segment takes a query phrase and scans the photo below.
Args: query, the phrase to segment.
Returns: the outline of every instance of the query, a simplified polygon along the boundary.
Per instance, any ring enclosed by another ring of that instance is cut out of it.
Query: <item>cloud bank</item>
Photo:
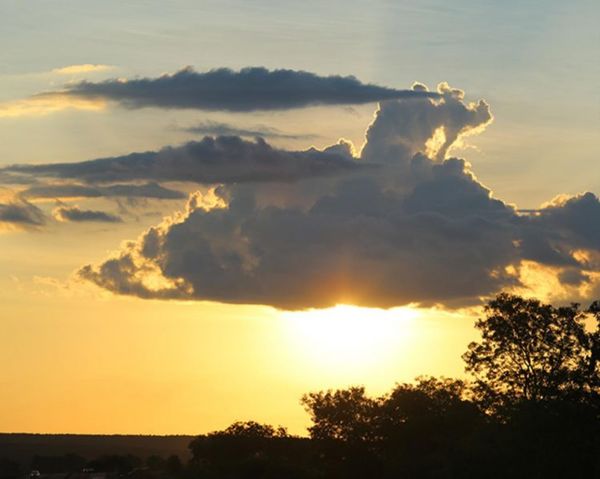
[[[237,136],[219,136],[159,150],[75,163],[10,166],[0,171],[0,178],[29,185],[22,197],[117,196],[123,193],[160,197],[180,194],[164,186],[168,181],[210,185],[210,194],[192,193],[184,210],[154,226],[105,261],[80,268],[79,276],[115,293],[151,298],[262,304],[284,309],[320,308],[345,303],[376,307],[389,307],[412,304],[458,307],[473,305],[503,289],[538,292],[544,288],[562,300],[580,300],[600,293],[600,202],[594,193],[558,197],[536,210],[523,212],[497,197],[475,177],[469,162],[452,156],[452,148],[468,136],[481,132],[493,121],[489,106],[484,100],[468,103],[461,91],[442,83],[434,94],[418,83],[411,90],[419,95],[401,95],[381,102],[359,155],[345,140],[322,150],[289,151],[273,147],[262,139],[250,141]],[[102,212],[63,207],[54,216],[64,221],[120,221]],[[185,70],[178,79],[205,75]],[[167,84],[179,74],[163,77]],[[52,183],[37,184],[40,178]]]
[[[564,291],[577,299],[595,289],[600,269],[600,201],[591,193],[557,199],[532,214],[524,215],[496,197],[476,179],[465,159],[447,157],[452,145],[465,136],[483,130],[492,120],[488,105],[482,101],[466,104],[462,93],[443,84],[439,88],[441,99],[393,100],[382,103],[366,135],[366,143],[357,162],[384,165],[375,169],[364,169],[350,178],[317,179],[278,187],[275,201],[272,184],[232,184],[215,189],[222,202],[208,207],[200,193],[192,195],[184,212],[146,231],[137,241],[127,243],[119,254],[98,265],[87,265],[79,271],[80,276],[116,293],[153,298],[263,304],[285,309],[325,307],[340,303],[384,307],[414,303],[452,307],[471,305],[502,289],[535,286],[535,275],[550,271]],[[291,200],[300,196],[310,199],[303,203]]]

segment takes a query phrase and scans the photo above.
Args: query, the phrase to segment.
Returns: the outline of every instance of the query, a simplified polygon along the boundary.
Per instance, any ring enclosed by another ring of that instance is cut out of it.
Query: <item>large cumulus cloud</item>
[[[367,141],[362,153],[363,158],[370,161],[390,163],[399,166],[408,164],[416,153],[423,152],[436,161],[443,160],[451,147],[459,137],[481,131],[493,120],[489,106],[484,100],[468,104],[464,103],[464,92],[450,87],[447,83],[441,83],[438,87],[439,99],[409,102],[403,101],[385,103],[385,107],[380,109],[374,122],[367,131]],[[414,91],[428,92],[427,87],[417,83],[413,87]]]
[[[259,67],[245,68],[239,71],[223,68],[197,73],[190,66],[172,74],[168,74],[155,78],[145,78],[125,80],[116,79],[99,82],[83,82],[69,86],[59,94],[84,99],[113,101],[130,108],[151,107],[212,110],[244,112],[258,110],[279,110],[317,105],[342,105],[361,104],[396,98],[412,98],[437,97],[437,94],[419,90],[402,90],[363,83],[351,76],[320,76],[309,72],[279,69],[274,71]]]
[[[354,176],[312,180],[280,186],[277,195],[273,195],[273,183],[224,184],[214,190],[220,201],[208,203],[200,193],[191,196],[185,211],[148,230],[136,241],[127,243],[119,254],[98,265],[87,265],[81,269],[79,275],[113,292],[149,298],[168,298],[263,304],[289,309],[323,307],[341,303],[385,307],[407,304],[461,306],[473,304],[503,288],[520,288],[532,280],[524,275],[535,265],[554,273],[565,288],[579,288],[593,280],[599,272],[600,240],[600,201],[592,193],[556,199],[539,210],[525,215],[496,197],[477,180],[466,160],[447,156],[450,149],[462,137],[482,130],[492,119],[486,102],[465,103],[462,92],[441,84],[437,99],[383,101],[368,131],[358,164],[379,164],[379,168],[362,168]],[[303,195],[306,202],[294,200]]]

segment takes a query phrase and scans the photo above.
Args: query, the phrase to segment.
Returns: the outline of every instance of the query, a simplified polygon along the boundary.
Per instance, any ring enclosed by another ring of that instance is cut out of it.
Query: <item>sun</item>
[[[400,348],[408,347],[413,330],[413,324],[420,314],[419,310],[406,307],[387,310],[371,308],[365,308],[348,305],[338,305],[331,308],[298,312],[287,312],[281,313],[288,336],[290,347],[295,348],[305,361],[309,362],[323,373],[330,371],[333,374],[351,377],[374,371],[381,367],[387,367],[389,358]]]

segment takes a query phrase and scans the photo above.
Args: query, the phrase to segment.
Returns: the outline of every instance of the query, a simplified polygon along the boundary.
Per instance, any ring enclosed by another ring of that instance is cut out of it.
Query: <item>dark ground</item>
[[[188,460],[190,456],[188,446],[195,436],[186,436],[182,435],[170,436],[114,435],[36,434],[18,434],[0,433],[0,456],[9,458],[17,462],[27,469],[30,465],[34,455],[51,456],[59,456],[69,454],[76,454],[87,459],[91,459],[106,455],[131,455],[144,458],[154,455],[165,457],[177,455],[184,461]]]

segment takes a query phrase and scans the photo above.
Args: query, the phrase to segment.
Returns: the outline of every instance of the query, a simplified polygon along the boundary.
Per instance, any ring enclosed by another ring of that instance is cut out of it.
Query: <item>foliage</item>
[[[477,321],[476,326],[482,334],[482,342],[472,342],[463,357],[467,371],[474,375],[476,382],[475,391],[481,404],[488,410],[502,414],[524,402],[539,402],[563,400],[592,403],[598,401],[598,331],[589,333],[584,324],[593,310],[598,318],[597,306],[593,305],[588,312],[582,312],[577,304],[555,308],[534,299],[525,299],[515,295],[501,294],[485,306],[486,317]]]

